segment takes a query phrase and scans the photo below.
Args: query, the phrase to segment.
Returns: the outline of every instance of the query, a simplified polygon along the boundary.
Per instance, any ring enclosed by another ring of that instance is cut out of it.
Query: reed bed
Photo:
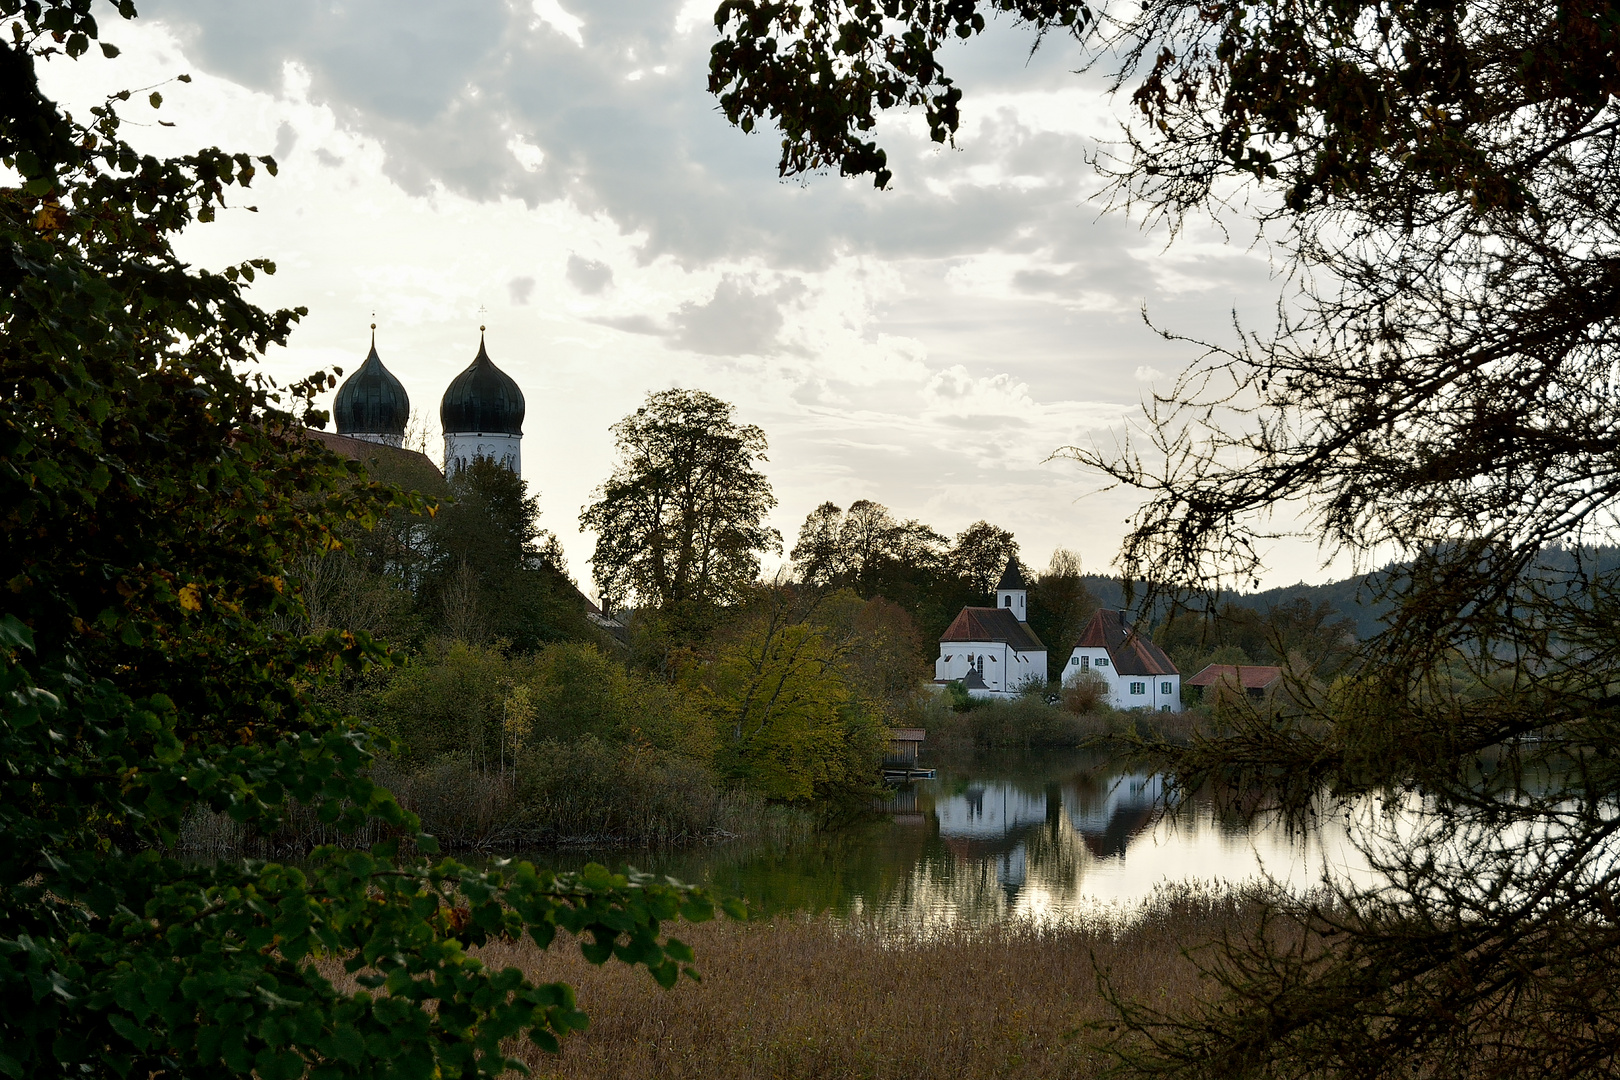
[[[616,965],[596,969],[563,941],[544,953],[526,943],[489,945],[481,953],[491,964],[519,966],[535,978],[571,982],[593,1022],[587,1032],[570,1037],[556,1057],[529,1046],[522,1051],[537,1076],[573,1080],[731,1080],[803,1080],[945,1078],[1076,1078],[1100,1075],[1110,1063],[1089,1025],[1111,1015],[1097,987],[1097,968],[1110,972],[1111,984],[1125,995],[1164,1007],[1190,1003],[1201,984],[1182,947],[1215,940],[1251,919],[1249,898],[1184,889],[1156,899],[1126,919],[1045,928],[1013,925],[988,929],[897,932],[803,916],[771,921],[680,926],[676,934],[695,948],[703,980],[663,991],[644,973]]]

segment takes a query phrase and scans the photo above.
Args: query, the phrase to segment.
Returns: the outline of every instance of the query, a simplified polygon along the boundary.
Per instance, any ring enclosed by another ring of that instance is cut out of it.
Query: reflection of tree
[[[1111,776],[1088,773],[1080,776],[1066,794],[1069,822],[1097,858],[1123,857],[1130,840],[1150,828],[1158,819],[1167,794],[1160,774],[1137,771],[1122,771]]]

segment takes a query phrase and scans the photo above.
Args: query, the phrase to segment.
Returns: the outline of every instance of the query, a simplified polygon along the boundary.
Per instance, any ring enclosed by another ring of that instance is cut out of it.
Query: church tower
[[[1027,587],[1015,557],[1010,558],[997,586],[996,606],[1011,612],[1019,623],[1027,622]]]
[[[334,417],[338,435],[394,447],[401,447],[410,414],[409,398],[401,382],[382,364],[375,347],[375,323],[373,323],[371,348],[364,362],[339,388],[334,405]]]
[[[486,350],[481,326],[480,348],[472,364],[453,380],[443,396],[440,413],[445,443],[445,473],[448,477],[465,468],[478,456],[489,457],[521,475],[520,447],[525,409],[524,398],[515,381],[494,365]]]

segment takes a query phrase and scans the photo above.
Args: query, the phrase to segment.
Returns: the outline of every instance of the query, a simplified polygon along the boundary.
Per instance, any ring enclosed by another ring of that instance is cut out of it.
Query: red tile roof
[[[1004,642],[1019,651],[1045,650],[1045,646],[1027,624],[1020,623],[1008,609],[991,607],[965,607],[940,638],[940,642]]]
[[[1121,611],[1100,608],[1090,619],[1074,648],[1105,648],[1116,671],[1122,675],[1162,675],[1179,673],[1173,662],[1157,645],[1135,632],[1134,628],[1125,623]]]
[[[1278,666],[1210,664],[1187,681],[1187,685],[1193,687],[1207,687],[1215,685],[1219,681],[1234,681],[1245,690],[1263,690],[1278,680],[1282,674],[1282,668]]]

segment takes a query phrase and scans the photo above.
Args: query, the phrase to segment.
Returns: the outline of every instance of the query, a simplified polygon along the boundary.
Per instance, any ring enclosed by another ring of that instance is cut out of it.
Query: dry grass
[[[495,966],[516,965],[540,979],[570,981],[593,1020],[588,1032],[571,1037],[558,1057],[526,1046],[526,1057],[538,1076],[590,1080],[770,1078],[784,1080],[1017,1077],[1021,1079],[1098,1076],[1108,1063],[1084,1026],[1109,1015],[1096,987],[1093,953],[1123,994],[1162,1005],[1190,1001],[1200,982],[1180,946],[1210,941],[1245,918],[1245,901],[1185,893],[1161,899],[1144,917],[1121,930],[1105,924],[1045,930],[1014,928],[905,937],[839,926],[826,919],[797,918],[743,924],[723,923],[681,927],[676,933],[696,949],[703,982],[663,991],[644,973],[616,965],[596,969],[563,942],[544,954],[526,944],[487,946],[482,956]]]

